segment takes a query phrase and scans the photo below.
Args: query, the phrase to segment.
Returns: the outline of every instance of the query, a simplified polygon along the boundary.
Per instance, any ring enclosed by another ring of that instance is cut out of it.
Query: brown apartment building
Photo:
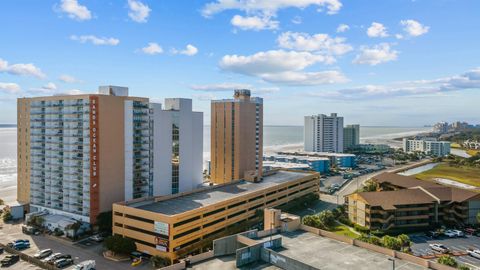
[[[451,225],[456,224],[473,224],[477,222],[476,216],[480,209],[480,194],[478,193],[453,187],[448,187],[425,181],[419,180],[413,177],[400,175],[392,173],[384,173],[372,178],[373,182],[377,184],[377,192],[361,192],[348,195],[347,200],[349,219],[355,223],[368,228],[385,230],[396,229],[405,229],[435,226],[441,224]]]
[[[211,161],[210,165],[211,179],[212,183],[221,184],[226,183],[236,180],[242,179],[248,175],[255,178],[260,179],[262,174],[263,138],[263,101],[261,98],[251,97],[250,90],[235,90],[234,95],[234,99],[222,100],[213,100],[211,106]]]
[[[86,222],[93,223],[100,212],[111,210],[112,203],[125,200],[125,125],[129,125],[133,128],[132,132],[139,135],[134,147],[134,152],[139,155],[136,161],[142,163],[141,155],[148,157],[148,121],[141,118],[148,115],[148,98],[129,97],[127,87],[100,87],[100,94],[21,98],[17,99],[18,138],[17,160],[18,180],[18,201],[30,204],[30,211],[46,210],[50,213],[64,215]],[[142,171],[140,167],[134,177],[139,183],[148,182],[149,173],[148,168]],[[125,120],[127,107],[125,101],[131,101],[133,119],[132,124]],[[138,186],[138,189],[132,188],[139,196],[148,195],[148,187]]]

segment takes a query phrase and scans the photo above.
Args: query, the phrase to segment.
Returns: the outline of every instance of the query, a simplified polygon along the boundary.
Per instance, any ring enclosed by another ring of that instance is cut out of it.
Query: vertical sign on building
[[[99,118],[98,107],[98,96],[90,96],[90,223],[95,223],[96,218],[99,212],[99,174],[99,142],[99,127],[98,122]]]

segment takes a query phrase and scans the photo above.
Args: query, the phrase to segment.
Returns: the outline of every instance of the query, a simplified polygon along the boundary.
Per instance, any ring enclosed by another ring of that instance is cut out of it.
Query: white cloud
[[[342,3],[338,0],[278,0],[274,1],[270,0],[258,0],[254,1],[248,0],[217,0],[217,1],[206,4],[202,10],[202,15],[206,17],[210,17],[215,14],[228,10],[240,10],[249,13],[275,14],[278,10],[292,7],[295,8],[303,9],[309,6],[326,7],[328,14],[335,14],[341,9]]]
[[[367,30],[367,35],[370,37],[388,37],[387,29],[383,24],[375,22],[373,22],[369,28]]]
[[[83,81],[79,80],[72,76],[70,75],[64,74],[59,77],[60,82],[61,81],[67,83],[78,83]]]
[[[403,30],[410,36],[415,37],[420,36],[427,33],[428,32],[430,27],[429,26],[425,26],[418,22],[419,21],[411,20],[403,20],[399,23],[403,26],[404,26]]]
[[[296,16],[290,21],[294,24],[301,24],[302,22],[302,18],[300,16]]]
[[[361,64],[376,65],[382,63],[396,60],[398,56],[398,51],[392,49],[388,43],[383,43],[370,47],[361,47],[360,52],[352,62],[356,64]]]
[[[1,92],[9,94],[15,94],[19,92],[20,92],[21,89],[19,85],[15,83],[6,83],[0,82],[0,92]]]
[[[229,83],[228,82],[224,83],[209,84],[199,85],[192,85],[189,87],[193,90],[198,91],[212,92],[216,92],[231,91],[235,89],[248,89],[252,87],[250,84],[233,83]]]
[[[399,39],[403,39],[405,37],[401,34],[395,34],[395,38]]]
[[[184,50],[178,50],[174,48],[170,51],[174,54],[181,54],[185,55],[190,56],[196,55],[198,53],[198,49],[194,46],[190,44],[188,44]]]
[[[90,10],[85,6],[79,4],[77,0],[62,0],[60,4],[60,10],[58,11],[68,14],[68,17],[79,21],[90,20],[92,17]]]
[[[204,101],[208,101],[217,99],[217,97],[212,93],[199,93],[197,94],[192,94],[192,97],[198,100]]]
[[[151,42],[147,44],[149,45],[147,46],[142,48],[141,50],[143,53],[153,55],[163,53],[163,49],[159,44],[152,42]]]
[[[95,45],[106,45],[115,46],[119,44],[120,40],[115,38],[97,37],[93,35],[85,35],[79,36],[73,35],[69,37],[71,40],[78,41],[81,43],[85,43],[89,42]]]
[[[345,24],[341,24],[337,27],[336,31],[337,33],[341,33],[345,32],[350,29],[349,25]]]
[[[290,85],[304,86],[313,85],[333,84],[340,83],[344,83],[348,82],[348,80],[343,73],[335,70],[326,70],[328,71],[312,72],[302,72],[288,71],[279,73],[269,74],[264,74],[262,77],[265,81]]]
[[[128,14],[130,18],[134,21],[139,23],[143,23],[147,22],[147,18],[148,18],[151,11],[151,9],[145,4],[137,0],[128,0],[128,4],[129,10]]]
[[[64,91],[63,91],[55,95],[80,95],[88,93],[82,90],[76,89],[72,89]]]
[[[42,86],[42,89],[49,90],[56,90],[57,88],[57,86],[52,82],[47,83],[46,85]]]
[[[446,92],[450,92],[475,89],[480,89],[480,68],[476,68],[459,75],[431,80],[404,81],[385,85],[367,85],[334,91],[310,93],[311,96],[323,97],[337,99],[362,99],[383,98],[387,98],[405,96],[427,96],[444,94]]]
[[[342,55],[352,50],[353,49],[351,45],[345,43],[346,39],[339,37],[332,38],[327,34],[320,34],[310,35],[306,33],[289,32],[285,32],[280,35],[277,40],[278,45],[282,48],[292,49],[296,50],[305,51],[313,51],[328,55]]]
[[[33,76],[41,79],[46,77],[46,75],[37,67],[33,64],[31,63],[23,64],[25,63],[20,63],[11,65],[6,61],[0,58],[0,72],[5,72],[14,75]]]
[[[326,58],[322,55],[318,55],[307,52],[302,52],[278,50],[272,50],[264,52],[259,52],[253,55],[246,56],[236,55],[225,55],[220,62],[220,66],[222,69],[247,75],[254,75],[266,73],[276,73],[285,71],[300,70],[319,62],[325,62]]]
[[[244,17],[240,15],[235,15],[231,20],[231,24],[236,27],[240,28],[242,30],[254,30],[256,31],[270,29],[278,29],[279,23],[278,21],[272,20],[271,21],[271,17],[267,16],[254,16]]]
[[[281,90],[277,87],[264,87],[256,88],[249,84],[224,82],[224,83],[207,84],[201,85],[191,85],[190,87],[192,90],[204,92],[210,92],[208,95],[208,99],[215,99],[212,93],[219,92],[230,92],[236,89],[250,89],[253,93],[258,95],[271,94]],[[205,94],[203,97],[207,97]],[[199,95],[195,96],[198,97]]]
[[[221,69],[232,72],[250,76],[258,77],[265,81],[282,84],[299,85],[315,85],[320,84],[345,82],[346,78],[337,71],[303,72],[304,69],[318,63],[332,63],[331,57],[308,52],[304,52],[277,50],[270,50],[272,51],[260,52],[253,55],[246,56],[234,55],[227,55],[223,57],[219,64]]]

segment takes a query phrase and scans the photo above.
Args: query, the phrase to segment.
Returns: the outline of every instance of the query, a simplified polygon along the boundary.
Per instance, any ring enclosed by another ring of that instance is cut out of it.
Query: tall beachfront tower
[[[344,144],[343,131],[343,117],[339,117],[336,113],[333,113],[329,116],[322,114],[304,117],[304,147],[305,151],[314,152],[319,152],[342,153],[344,149],[343,142]]]
[[[260,179],[262,174],[263,138],[263,98],[251,97],[250,90],[234,90],[234,99],[220,100],[213,100],[211,106],[211,181],[218,184],[226,183],[236,180],[252,177],[256,179]]]
[[[172,143],[168,152],[162,143],[154,141],[165,132],[172,132],[172,123],[154,113],[155,107],[161,109],[161,104],[151,104],[148,98],[132,97],[128,96],[128,87],[102,86],[97,94],[20,98],[17,102],[18,146],[17,153],[18,187],[18,200],[30,204],[30,212],[42,211],[62,215],[93,224],[99,213],[111,210],[113,202],[128,200],[172,193],[174,177],[164,178],[157,170],[163,166],[172,166]],[[199,170],[195,173],[185,174],[187,181],[199,181],[191,175],[201,175],[201,156],[198,164],[190,166],[190,170]],[[202,144],[202,131],[195,138],[195,142]],[[197,183],[184,183],[185,187],[194,187]],[[183,181],[179,177],[178,184]]]
[[[360,144],[360,125],[356,124],[354,125],[349,125],[345,126],[344,131],[344,146],[343,144],[344,150],[345,150],[354,148]]]

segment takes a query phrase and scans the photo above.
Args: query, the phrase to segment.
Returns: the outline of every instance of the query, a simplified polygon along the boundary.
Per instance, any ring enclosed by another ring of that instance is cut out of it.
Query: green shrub
[[[402,247],[401,242],[398,238],[387,235],[384,235],[381,240],[382,246],[383,246],[390,249],[397,250],[399,251],[401,248]]]
[[[457,268],[460,270],[470,270],[470,268],[464,265],[461,265]]]
[[[458,263],[452,256],[448,255],[443,255],[438,259],[438,263],[449,266],[453,267],[457,267],[458,265]]]
[[[370,233],[370,230],[369,229],[358,224],[354,224],[354,229],[357,231],[361,233],[365,233],[366,234]]]
[[[8,210],[4,210],[2,217],[2,219],[4,222],[8,222],[8,221],[12,220],[13,217],[10,211]]]
[[[160,256],[156,255],[151,257],[152,266],[155,268],[160,268],[168,266],[171,264],[170,259]]]
[[[121,235],[115,235],[106,238],[104,244],[106,248],[114,253],[127,254],[129,254],[137,249],[134,241],[132,239],[120,236]]]

